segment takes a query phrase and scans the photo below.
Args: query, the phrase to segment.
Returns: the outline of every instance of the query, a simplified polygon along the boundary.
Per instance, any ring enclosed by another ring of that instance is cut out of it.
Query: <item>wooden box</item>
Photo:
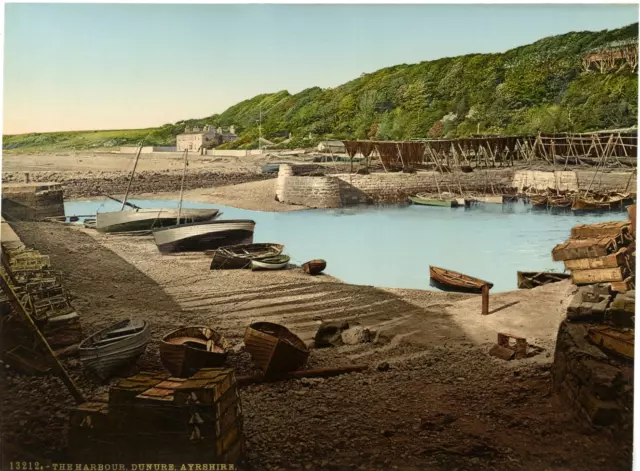
[[[556,245],[552,251],[553,261],[563,261],[567,260],[600,257],[616,252],[619,248],[614,238],[599,238],[597,239],[570,239],[566,242]]]
[[[578,259],[565,260],[564,263],[565,268],[569,270],[583,270],[605,268],[613,268],[625,265],[625,260],[630,254],[628,248],[623,247],[616,252],[615,253],[599,257]]]
[[[613,282],[623,281],[626,276],[625,269],[621,267],[617,267],[613,268],[606,268],[582,270],[574,270],[572,273],[572,282],[577,285]]]
[[[615,237],[620,236],[625,230],[629,230],[631,225],[630,221],[617,221],[613,222],[608,222],[574,226],[571,231],[571,239],[588,239],[592,238]]]

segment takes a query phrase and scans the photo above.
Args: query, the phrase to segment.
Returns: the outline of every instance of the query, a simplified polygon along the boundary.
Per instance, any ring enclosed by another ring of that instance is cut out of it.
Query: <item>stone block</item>
[[[615,424],[617,422],[621,419],[621,407],[616,401],[606,401],[598,398],[583,388],[578,396],[578,401],[591,423],[595,425],[604,426]]]

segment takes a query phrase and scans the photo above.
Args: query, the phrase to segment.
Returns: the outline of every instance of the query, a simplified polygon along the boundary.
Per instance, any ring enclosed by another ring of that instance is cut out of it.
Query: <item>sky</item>
[[[402,5],[188,4],[14,4],[5,4],[5,28],[3,94],[3,134],[96,129],[121,129],[153,127],[184,119],[210,116],[257,94],[287,90],[292,94],[313,86],[333,87],[383,67],[472,53],[501,52],[548,36],[574,31],[613,29],[638,21],[638,6],[630,4],[447,5],[409,4]]]

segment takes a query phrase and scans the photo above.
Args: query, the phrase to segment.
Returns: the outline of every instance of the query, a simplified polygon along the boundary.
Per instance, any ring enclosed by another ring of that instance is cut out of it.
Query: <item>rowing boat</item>
[[[634,199],[632,195],[625,193],[615,193],[613,194],[605,195],[583,196],[584,197],[576,196],[573,200],[571,208],[574,211],[591,211],[617,209],[623,208],[633,203]]]
[[[529,198],[532,208],[545,208],[548,206],[549,198],[547,195],[530,195]]]
[[[282,325],[269,322],[257,322],[251,324],[246,328],[244,338],[245,348],[251,355],[254,361],[264,372],[265,376],[277,376],[298,370],[304,366],[310,354],[309,350],[305,343],[288,329]]]
[[[235,244],[247,244],[253,241],[255,222],[251,220],[214,220],[205,222],[175,225],[154,230],[153,235],[159,251],[163,253],[178,252],[201,252]]]
[[[302,265],[303,271],[311,275],[316,275],[320,273],[325,269],[327,264],[325,260],[321,259],[315,259],[307,262]]]
[[[419,205],[433,206],[446,207],[458,207],[459,203],[457,199],[433,198],[423,195],[419,194],[414,196],[409,196],[409,200],[413,203]]]
[[[227,340],[219,333],[205,326],[189,326],[174,330],[163,337],[159,347],[161,360],[166,369],[175,377],[188,377],[198,369],[222,366],[226,360],[230,346]]]
[[[256,260],[251,260],[251,271],[262,270],[276,270],[285,268],[289,263],[290,257],[286,255],[278,255],[270,257],[262,258]]]
[[[256,260],[280,255],[284,248],[282,244],[268,243],[257,243],[255,244],[244,244],[224,246],[214,251],[208,251],[204,253],[208,255],[212,254],[213,258],[209,269],[237,269],[250,268],[252,260]]]
[[[123,320],[92,335],[80,343],[78,350],[80,359],[86,368],[94,372],[101,378],[106,378],[120,368],[135,362],[139,356],[143,354],[151,338],[150,330],[146,321],[140,320]]]
[[[490,204],[503,204],[504,200],[502,195],[495,195],[491,196],[477,196],[472,198],[476,202]]]
[[[430,276],[430,284],[435,287],[444,291],[451,291],[475,293],[481,293],[483,285],[488,285],[491,289],[494,284],[489,282],[454,271],[437,267],[429,266]]]

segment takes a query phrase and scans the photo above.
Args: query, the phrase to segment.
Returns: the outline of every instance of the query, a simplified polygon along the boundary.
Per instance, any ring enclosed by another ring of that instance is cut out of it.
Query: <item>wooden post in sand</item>
[[[482,315],[488,315],[489,313],[489,293],[490,287],[487,283],[482,286]]]

